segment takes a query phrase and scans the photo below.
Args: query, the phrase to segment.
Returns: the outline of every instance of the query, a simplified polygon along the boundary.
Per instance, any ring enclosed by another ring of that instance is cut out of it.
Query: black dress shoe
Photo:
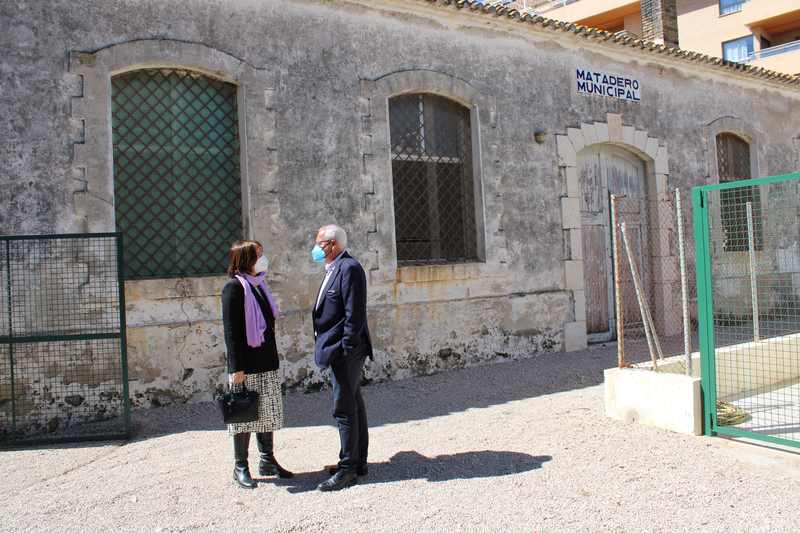
[[[249,470],[248,466],[236,465],[234,469],[233,476],[234,480],[238,483],[239,486],[243,488],[252,489],[257,487],[257,482],[252,479]]]
[[[357,468],[356,472],[359,477],[363,477],[368,475],[368,464],[363,464]],[[326,465],[324,468],[325,471],[331,475],[333,475],[337,473],[339,469],[339,465]]]
[[[358,482],[358,478],[356,472],[346,471],[339,471],[327,480],[321,483],[317,487],[319,491],[336,491],[344,489],[354,485]]]

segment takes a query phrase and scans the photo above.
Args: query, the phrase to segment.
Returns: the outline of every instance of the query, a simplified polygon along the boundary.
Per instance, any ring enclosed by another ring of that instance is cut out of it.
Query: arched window
[[[231,242],[242,237],[240,157],[236,93],[236,86],[191,71],[171,69],[144,69],[123,73],[112,78],[112,120],[114,189],[116,228],[124,234],[124,256],[125,276],[130,279],[220,274],[225,271],[227,250]]]
[[[760,194],[758,189],[752,186],[720,191],[722,227],[725,235],[725,251],[749,251],[749,245],[747,211],[747,203],[751,204],[753,221],[754,249],[761,250],[763,245]],[[750,145],[743,139],[731,133],[721,133],[716,136],[717,159],[720,183],[751,179]]]
[[[469,109],[443,97],[430,94],[411,94],[393,97],[389,101],[395,226],[398,264],[421,263],[464,262],[477,259],[476,208],[472,160],[472,144]]]

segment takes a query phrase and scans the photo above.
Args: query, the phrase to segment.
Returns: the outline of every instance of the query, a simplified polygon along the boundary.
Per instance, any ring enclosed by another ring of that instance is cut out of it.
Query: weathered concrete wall
[[[559,350],[562,342],[563,317],[571,313],[571,300],[562,290],[536,294],[486,295],[454,300],[440,299],[422,303],[411,300],[391,305],[373,303],[370,307],[370,326],[377,359],[367,367],[367,379],[399,378],[480,363],[495,359],[506,359]],[[193,279],[127,283],[128,355],[134,405],[163,404],[182,399],[207,399],[223,373],[224,349],[219,291],[226,278],[197,278]],[[329,378],[313,365],[312,323],[308,312],[289,310],[280,323],[278,346],[283,359],[283,373],[287,386],[318,387]],[[433,291],[430,285],[409,283],[411,290]],[[442,281],[441,286],[457,286],[459,281]]]
[[[288,384],[314,386],[325,378],[312,364],[309,312],[322,272],[308,259],[316,228],[332,220],[349,230],[352,253],[369,269],[370,317],[378,358],[368,371],[371,378],[399,377],[507,357],[518,357],[585,346],[585,303],[577,280],[581,273],[579,228],[568,225],[576,177],[564,155],[591,143],[614,142],[645,159],[659,195],[672,188],[714,181],[712,130],[723,119],[753,137],[757,175],[791,172],[798,162],[794,139],[800,131],[800,91],[716,69],[486,16],[414,1],[127,1],[61,1],[0,4],[0,41],[7,52],[1,60],[2,155],[0,234],[114,230],[113,181],[111,170],[108,79],[115,72],[149,66],[194,68],[239,84],[243,159],[242,172],[246,234],[264,242],[272,262],[271,281],[286,316],[279,324],[279,340]],[[484,216],[480,224],[484,261],[467,265],[397,268],[395,247],[386,97],[407,91],[430,91],[451,97],[472,109]],[[224,277],[127,282],[129,353],[133,395],[137,405],[208,398],[224,368],[218,296]],[[641,103],[578,95],[573,86],[576,66],[635,76],[643,84]],[[548,132],[541,146],[532,140],[535,129]]]

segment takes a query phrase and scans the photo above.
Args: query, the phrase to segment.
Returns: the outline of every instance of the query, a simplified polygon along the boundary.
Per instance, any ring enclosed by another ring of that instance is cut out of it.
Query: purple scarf
[[[264,316],[253,292],[251,286],[260,287],[266,297],[273,314],[276,319],[280,313],[279,308],[265,282],[265,272],[255,276],[244,274],[235,276],[243,286],[245,297],[244,302],[247,342],[250,347],[257,347],[262,345],[264,341],[264,336],[267,326]]]

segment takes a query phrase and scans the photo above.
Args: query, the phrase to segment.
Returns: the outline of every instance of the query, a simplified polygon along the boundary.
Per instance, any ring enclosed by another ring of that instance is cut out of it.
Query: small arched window
[[[395,228],[398,264],[423,263],[464,262],[477,260],[476,206],[473,166],[470,110],[455,102],[433,94],[410,94],[393,97],[389,100]]]
[[[722,227],[725,235],[725,251],[749,251],[747,204],[751,204],[752,213],[754,249],[762,250],[763,238],[760,195],[757,187],[743,187],[734,189],[728,189],[720,191]],[[751,179],[751,170],[750,147],[749,143],[738,136],[730,133],[721,133],[716,136],[717,160],[720,183]]]
[[[116,228],[124,235],[124,268],[127,279],[206,275],[225,273],[226,253],[232,241],[242,238],[240,158],[236,86],[195,72],[173,69],[143,69],[120,74],[112,78],[112,121],[114,189]]]

